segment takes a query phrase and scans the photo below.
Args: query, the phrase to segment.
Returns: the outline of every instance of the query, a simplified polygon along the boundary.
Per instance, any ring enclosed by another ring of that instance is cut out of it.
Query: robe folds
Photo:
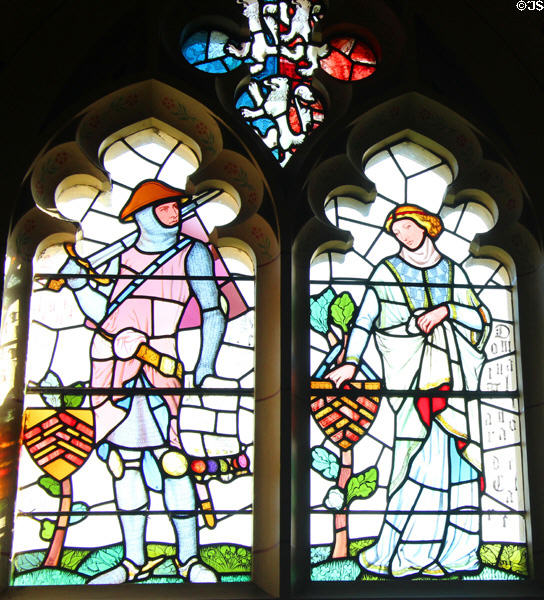
[[[470,285],[463,269],[448,258],[438,255],[438,263],[416,267],[397,255],[379,263],[370,278],[347,348],[347,360],[359,364],[372,334],[382,362],[387,400],[393,412],[395,427],[392,463],[384,521],[376,543],[360,553],[362,567],[372,572],[397,577],[419,575],[442,576],[448,573],[479,570],[480,520],[480,491],[483,484],[478,392],[480,375],[485,358],[483,350],[490,328],[490,315]],[[438,306],[447,306],[448,316],[426,335],[417,326],[418,317]]]

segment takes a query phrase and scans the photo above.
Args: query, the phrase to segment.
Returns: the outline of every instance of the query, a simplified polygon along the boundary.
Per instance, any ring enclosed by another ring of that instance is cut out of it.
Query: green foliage
[[[53,392],[51,393],[42,393],[41,396],[45,403],[52,408],[78,408],[83,402],[84,394],[69,394],[63,395],[58,392]],[[57,374],[52,371],[48,371],[46,375],[38,384],[42,387],[48,387],[59,388],[63,386],[63,384]],[[70,385],[75,388],[84,388],[84,382],[76,382]]]
[[[73,549],[68,549],[63,551],[61,561],[61,566],[66,569],[73,571],[76,571],[79,566],[82,562],[88,556],[90,552],[89,550]]]
[[[334,300],[330,307],[331,316],[334,323],[342,328],[343,332],[347,333],[349,324],[354,314],[355,308],[355,304],[352,297],[348,292],[344,292]]]
[[[461,576],[455,575],[449,575],[445,576],[440,576],[440,581],[459,581],[463,579]],[[412,581],[425,581],[436,580],[436,576],[417,576],[419,577],[414,577],[413,576]]]
[[[62,403],[65,408],[78,408],[83,402],[84,394],[67,394],[63,396]],[[78,382],[71,385],[71,387],[78,388],[84,388],[84,382]]]
[[[357,498],[369,498],[375,491],[377,486],[378,472],[377,467],[371,467],[357,475],[352,476],[349,480],[347,486],[347,505],[353,500]]]
[[[483,564],[520,575],[524,576],[528,575],[527,557],[527,550],[524,545],[514,544],[504,544],[496,543],[494,544],[483,544],[480,550],[480,557]]]
[[[13,580],[12,585],[17,586],[56,585],[78,585],[85,584],[87,579],[81,575],[60,569],[52,568],[45,568],[34,571],[30,571],[17,576]]]
[[[61,493],[61,486],[60,482],[52,477],[43,475],[39,478],[37,484],[43,489],[51,496],[56,497],[60,497]]]
[[[160,556],[176,556],[176,549],[174,545],[162,544],[155,543],[151,543],[147,545],[147,553],[149,558],[152,559],[156,558]]]
[[[141,581],[137,581],[138,584],[173,584],[184,583],[184,579],[179,576],[173,577],[155,576],[153,575]]]
[[[335,296],[334,291],[329,287],[318,296],[310,297],[310,324],[313,329],[320,333],[326,334],[329,328],[328,315],[329,317],[329,307]]]
[[[51,540],[54,534],[55,528],[55,523],[49,519],[45,519],[41,521],[40,530],[40,538],[45,541]]]
[[[361,581],[387,581],[387,578],[383,577],[367,572],[363,572],[360,578]]]
[[[177,577],[179,576],[177,568],[172,559],[165,559],[160,563],[153,569],[152,573],[154,577],[169,576],[173,576]],[[173,545],[172,547],[173,551],[175,549]]]
[[[339,460],[336,454],[321,446],[315,446],[312,450],[312,468],[321,474],[325,478],[331,480],[336,480],[340,471]]]
[[[250,582],[251,580],[251,576],[249,575],[225,575],[221,576],[221,582],[230,582],[228,583],[237,582]]]
[[[203,561],[219,573],[238,572],[251,572],[252,557],[250,549],[242,546],[217,544],[201,547],[200,554]]]
[[[462,580],[473,581],[498,581],[502,580],[519,581],[525,578],[518,575],[508,572],[503,571],[497,568],[485,567],[476,575],[463,575]]]
[[[502,552],[498,564],[499,568],[521,575],[528,575],[527,558],[527,551],[526,547],[516,544],[508,544],[503,546]]]
[[[355,560],[347,559],[335,559],[320,564],[312,568],[311,573],[311,581],[355,581],[361,573],[361,568]]]
[[[42,567],[45,551],[36,551],[17,554],[13,560],[14,575],[12,579],[13,585],[58,585],[85,584],[88,579],[112,568],[119,564],[123,557],[123,548],[121,543],[96,550],[76,549],[72,548],[64,550],[61,560],[61,568]],[[204,562],[221,573],[226,573],[221,577],[221,581],[251,581],[251,549],[236,545],[217,544],[201,547],[201,557]],[[167,558],[155,567],[150,577],[138,583],[181,583],[185,582],[179,575],[172,559]],[[150,558],[164,557],[177,555],[175,545],[151,543],[147,545],[147,553]]]
[[[114,567],[120,563],[123,557],[123,548],[121,544],[118,544],[99,549],[91,552],[86,560],[82,564],[78,570],[78,572],[84,575],[94,576]]]
[[[501,544],[483,544],[480,549],[480,558],[483,564],[492,566],[496,566],[500,554],[501,548]]]
[[[330,555],[331,550],[329,545],[322,546],[313,546],[310,550],[311,556],[310,560],[311,564],[315,564],[323,561],[327,559]]]
[[[365,538],[361,539],[355,540],[349,543],[349,556],[356,556],[364,549],[370,546],[376,542],[376,538]]]
[[[23,572],[38,568],[42,563],[45,557],[45,551],[30,551],[16,554],[12,562],[12,566],[17,573],[23,573]]]

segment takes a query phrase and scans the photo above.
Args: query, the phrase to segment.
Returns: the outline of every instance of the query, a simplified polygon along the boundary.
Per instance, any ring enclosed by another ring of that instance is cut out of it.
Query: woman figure
[[[482,460],[477,392],[484,357],[483,350],[490,328],[489,313],[472,288],[463,269],[436,249],[434,242],[443,229],[440,218],[415,205],[400,205],[388,215],[384,228],[400,241],[401,249],[397,254],[381,261],[372,273],[348,342],[345,363],[326,376],[338,387],[355,376],[371,335],[381,356],[386,390],[390,390],[388,401],[394,414],[395,430],[387,506],[381,531],[374,545],[362,551],[359,558],[362,566],[370,572],[398,577],[419,575],[442,576],[454,572],[474,571],[480,568],[478,553],[480,542],[480,493],[483,489]]]

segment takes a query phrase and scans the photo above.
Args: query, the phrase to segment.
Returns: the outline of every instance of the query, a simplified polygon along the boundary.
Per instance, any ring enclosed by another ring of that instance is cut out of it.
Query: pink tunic
[[[157,370],[134,356],[123,359],[115,354],[116,336],[121,333],[120,337],[127,336],[127,330],[133,330],[137,341],[133,350],[135,352],[141,340],[159,352],[177,359],[176,342],[176,334],[179,329],[181,317],[190,295],[190,288],[185,277],[185,262],[187,254],[193,244],[188,244],[154,272],[151,277],[134,290],[105,320],[101,328],[113,337],[112,343],[105,342],[104,337],[97,333],[93,342],[93,355],[91,383],[93,387],[106,388],[120,388],[135,377],[141,369],[153,387],[162,388],[180,388],[182,384],[176,377],[164,376]],[[140,252],[137,248],[133,247],[122,254],[121,259],[120,274],[138,276],[160,255]],[[171,416],[177,415],[180,399],[180,394],[165,394],[164,398]],[[118,279],[109,302],[114,301],[133,279]],[[109,397],[105,395],[95,395],[92,400],[93,406],[99,406]],[[127,396],[120,394],[111,397],[114,402]],[[175,444],[179,445],[176,435],[171,437]],[[96,417],[100,419],[100,410]],[[112,349],[108,353],[107,346]]]

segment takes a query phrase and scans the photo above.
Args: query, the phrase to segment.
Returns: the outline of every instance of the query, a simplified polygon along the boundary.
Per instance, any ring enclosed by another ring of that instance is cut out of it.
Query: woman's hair
[[[431,238],[436,238],[442,232],[443,226],[442,222],[439,216],[429,213],[419,206],[406,204],[395,207],[388,215],[385,222],[385,229],[391,233],[392,224],[402,219],[411,219],[426,230],[428,234]]]

